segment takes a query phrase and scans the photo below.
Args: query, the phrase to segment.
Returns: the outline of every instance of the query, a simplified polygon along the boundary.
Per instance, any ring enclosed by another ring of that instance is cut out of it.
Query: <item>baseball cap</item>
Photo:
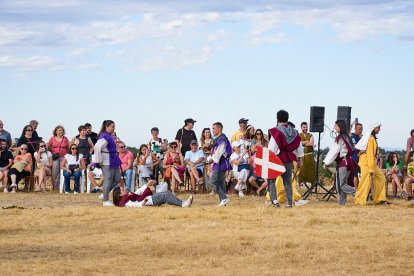
[[[242,118],[239,120],[239,124],[246,123],[250,120],[248,119]]]
[[[198,141],[196,140],[191,140],[190,144],[192,145],[193,144],[198,144]]]
[[[241,146],[241,143],[239,141],[233,141],[231,144],[232,147],[235,148],[233,147],[237,147]]]
[[[184,122],[185,124],[190,123],[195,123],[196,121],[194,119],[190,118],[186,119]]]

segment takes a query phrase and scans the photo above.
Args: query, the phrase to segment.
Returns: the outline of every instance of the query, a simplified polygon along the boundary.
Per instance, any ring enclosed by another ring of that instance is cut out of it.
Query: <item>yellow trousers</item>
[[[382,171],[380,170],[378,166],[375,166],[373,176],[371,176],[369,170],[368,166],[362,166],[361,169],[361,177],[359,185],[355,195],[355,204],[360,205],[366,205],[367,198],[372,185],[372,177],[374,184],[374,190],[373,199],[375,204],[381,203],[381,201],[387,201],[385,187],[386,180],[384,175]]]
[[[286,194],[284,188],[283,181],[282,177],[279,176],[276,180],[276,184],[277,198],[278,202],[283,203],[284,203],[287,201]],[[297,190],[296,185],[296,181],[294,178],[292,181],[292,198],[294,202],[295,202],[301,199],[302,197]],[[268,191],[266,195],[267,201],[270,201],[270,196]]]

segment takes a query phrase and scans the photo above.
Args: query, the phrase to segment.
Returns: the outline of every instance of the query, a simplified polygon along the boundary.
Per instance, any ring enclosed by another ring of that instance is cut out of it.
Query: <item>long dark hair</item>
[[[143,152],[141,152],[144,147],[146,147],[148,151],[148,145],[144,144],[142,144],[139,149],[138,156],[144,155],[141,153]]]
[[[390,152],[388,156],[387,162],[390,166],[394,166],[395,164],[394,160],[393,158],[395,154],[397,157],[397,166],[399,162],[399,160],[398,155],[394,152]]]
[[[69,148],[70,149],[70,153],[71,153],[71,149],[72,147],[76,147],[77,151],[76,152],[76,161],[80,160],[79,159],[79,149],[77,145],[73,143],[72,143]]]
[[[101,126],[100,133],[99,131],[98,137],[104,132],[106,131],[106,127],[108,127],[112,124],[114,124],[114,121],[110,120],[104,120]]]
[[[115,206],[119,206],[119,203],[121,200],[122,199],[120,186],[116,186],[113,190],[112,194],[113,196],[113,202]]]
[[[33,127],[31,125],[27,125],[23,128],[21,136],[25,136],[25,135],[27,128],[29,128],[30,127],[33,131]]]
[[[340,137],[346,137],[348,140],[349,142],[349,134],[348,134],[346,122],[343,120],[338,120],[334,123],[339,127],[339,133],[336,139],[335,138],[336,142],[338,142]]]
[[[37,149],[40,149],[40,145],[43,144],[45,145],[45,152],[40,153],[39,159],[40,157],[40,160],[45,153],[47,157],[47,151],[46,144],[43,140],[39,140],[38,142],[37,140]]]

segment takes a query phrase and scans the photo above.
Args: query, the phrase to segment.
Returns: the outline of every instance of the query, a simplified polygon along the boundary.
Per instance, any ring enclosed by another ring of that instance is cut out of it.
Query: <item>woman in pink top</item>
[[[57,190],[59,189],[60,181],[60,169],[61,163],[64,157],[68,152],[69,146],[69,142],[68,138],[64,136],[65,134],[65,130],[63,126],[59,125],[55,127],[53,133],[53,137],[49,138],[48,147],[52,154],[59,153],[59,158],[53,160],[52,173],[54,184],[54,189]]]

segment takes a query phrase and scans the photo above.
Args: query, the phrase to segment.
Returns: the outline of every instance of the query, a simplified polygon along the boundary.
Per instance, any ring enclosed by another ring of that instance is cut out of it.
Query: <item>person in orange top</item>
[[[28,153],[28,145],[26,144],[21,144],[19,150],[18,154],[14,159],[14,163],[10,170],[8,175],[9,179],[9,183],[13,183],[9,186],[13,190],[10,192],[14,193],[17,189],[17,185],[20,181],[26,177],[31,175],[32,170],[33,166],[33,161],[32,157],[30,153]]]
[[[361,176],[359,185],[355,195],[355,204],[360,205],[366,205],[367,196],[373,184],[374,188],[373,195],[373,200],[375,204],[389,204],[386,197],[385,185],[386,181],[384,174],[378,166],[376,160],[378,149],[378,145],[376,139],[376,135],[379,133],[381,125],[379,124],[374,124],[369,128],[368,133],[364,134],[362,139],[357,143],[356,148],[361,150],[359,165],[361,169]]]

